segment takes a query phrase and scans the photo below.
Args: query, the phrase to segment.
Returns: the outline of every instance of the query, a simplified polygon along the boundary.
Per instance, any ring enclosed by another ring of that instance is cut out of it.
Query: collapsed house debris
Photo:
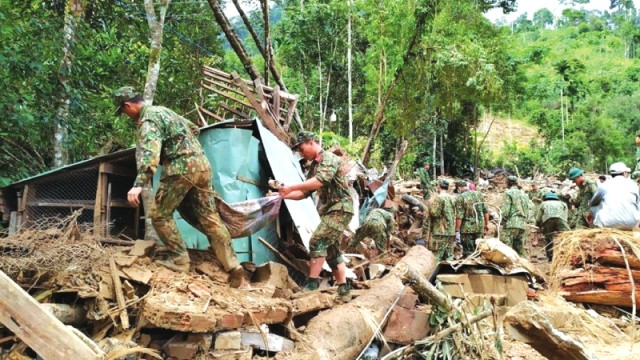
[[[393,207],[397,226],[385,249],[346,255],[354,285],[352,302],[338,305],[332,301],[337,288],[325,277],[318,291],[308,295],[299,290],[308,269],[308,243],[319,219],[314,200],[286,201],[281,208],[264,201],[272,179],[286,184],[300,182],[304,177],[300,164],[289,148],[297,96],[214,69],[204,68],[203,90],[208,96],[198,107],[200,122],[215,118],[216,124],[203,128],[199,138],[215,171],[213,184],[220,195],[220,212],[259,208],[265,213],[276,212],[274,221],[256,221],[249,232],[235,231],[234,247],[242,263],[249,288],[235,289],[227,287],[227,275],[208,248],[208,239],[178,218],[180,231],[186,241],[192,261],[189,273],[177,273],[156,265],[153,260],[165,250],[153,241],[139,240],[144,234],[143,208],[132,208],[123,200],[135,174],[135,152],[131,149],[98,157],[17,182],[1,190],[3,214],[11,219],[9,232],[0,241],[0,299],[4,327],[0,327],[0,359],[68,358],[95,359],[249,359],[275,356],[280,359],[324,359],[501,358],[500,349],[522,345],[503,336],[526,343],[548,358],[579,359],[623,359],[588,344],[606,345],[624,355],[635,336],[622,335],[637,328],[624,309],[607,307],[610,316],[595,314],[552,295],[557,287],[568,301],[635,307],[635,270],[640,271],[636,241],[631,234],[602,231],[567,233],[575,240],[559,241],[551,272],[545,274],[496,238],[478,239],[476,252],[464,260],[437,263],[433,254],[420,244],[423,218],[428,208],[414,180],[391,181],[406,144],[401,145],[392,166],[382,177],[354,162],[339,147],[330,150],[341,157],[344,171],[360,172],[351,191],[354,204],[364,203],[362,216],[372,207]],[[490,178],[488,202],[495,208],[506,176],[502,171]],[[351,230],[357,229],[361,215],[355,214]],[[586,296],[617,301],[584,301]]]

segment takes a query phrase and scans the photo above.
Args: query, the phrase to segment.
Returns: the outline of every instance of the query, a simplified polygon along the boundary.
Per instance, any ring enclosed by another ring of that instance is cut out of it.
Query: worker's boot
[[[348,302],[352,299],[351,290],[351,285],[347,282],[348,283],[340,284],[338,285],[337,294],[334,299],[334,302],[338,304],[343,304]]]
[[[181,254],[177,254],[173,253],[165,260],[157,260],[156,262],[161,265],[171,270],[178,272],[189,272],[190,260],[188,253],[185,252]]]
[[[320,285],[320,278],[312,278],[310,277],[306,285],[303,289],[302,291],[306,293],[309,293],[318,290],[318,289]]]
[[[249,285],[245,278],[245,271],[243,267],[239,265],[236,268],[232,269],[229,273],[229,285],[233,288],[245,288],[249,287]]]

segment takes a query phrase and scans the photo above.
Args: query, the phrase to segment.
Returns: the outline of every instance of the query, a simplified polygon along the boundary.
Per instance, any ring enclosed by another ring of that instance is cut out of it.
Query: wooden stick
[[[448,297],[425,279],[425,278],[412,269],[407,267],[401,277],[404,284],[408,284],[424,299],[429,299],[444,307],[449,311],[455,309],[454,305]]]
[[[110,267],[114,288],[114,290],[119,309],[121,309],[120,316],[122,326],[125,330],[130,327],[127,308],[126,309],[126,304],[122,290],[122,285],[121,280],[118,274],[118,270],[115,261],[112,256],[109,261]]]
[[[292,262],[280,252],[264,239],[262,237],[258,237],[258,240],[266,247],[274,253],[282,260],[290,266],[299,271],[302,272],[297,265]]]

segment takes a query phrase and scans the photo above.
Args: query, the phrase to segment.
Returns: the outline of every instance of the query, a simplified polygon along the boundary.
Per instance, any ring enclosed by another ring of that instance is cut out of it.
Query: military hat
[[[543,197],[544,200],[559,200],[558,195],[554,192],[550,191],[546,193],[545,193]]]
[[[315,133],[308,131],[302,131],[298,133],[296,139],[296,143],[290,148],[294,151],[296,151],[299,146],[303,143],[313,140],[314,141],[319,142],[319,138],[318,137]]]
[[[507,179],[507,184],[516,184],[518,183],[518,179],[517,177],[512,175],[513,176],[508,176]]]
[[[124,86],[114,91],[112,95],[112,99],[116,107],[116,111],[115,109],[114,115],[119,116],[122,112],[122,107],[125,102],[135,97],[141,95],[133,87],[129,86]]]
[[[568,176],[570,180],[573,180],[580,176],[584,174],[584,171],[581,169],[577,168],[573,168],[569,170],[568,175]]]
[[[458,187],[466,186],[468,185],[466,181],[462,180],[459,180],[455,181],[455,186]]]
[[[631,174],[631,178],[635,180],[636,179],[640,178],[640,171],[635,171]]]
[[[444,188],[448,188],[450,184],[449,181],[445,180],[440,180],[438,183],[439,187]]]

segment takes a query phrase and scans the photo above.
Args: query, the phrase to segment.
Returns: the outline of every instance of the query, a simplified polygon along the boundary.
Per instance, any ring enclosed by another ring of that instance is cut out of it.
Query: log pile
[[[551,272],[555,275],[555,284],[560,292],[566,299],[574,302],[630,307],[640,303],[640,260],[637,255],[640,244],[640,240],[635,238],[633,233],[610,229],[593,229],[569,232],[561,235],[555,248],[560,252],[554,259]]]

